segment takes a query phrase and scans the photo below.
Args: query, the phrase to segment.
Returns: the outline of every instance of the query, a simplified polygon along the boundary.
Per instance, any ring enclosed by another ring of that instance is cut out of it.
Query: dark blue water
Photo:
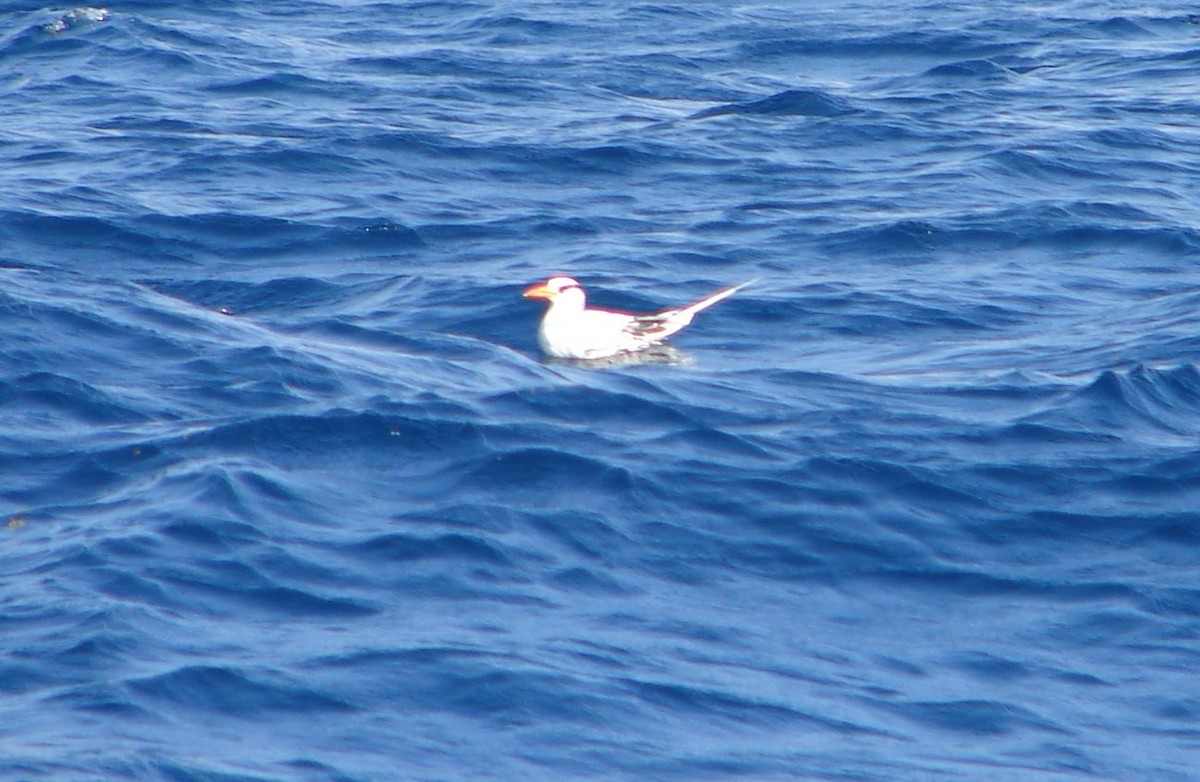
[[[1200,232],[1200,19],[1179,8],[1122,3],[643,3],[134,0],[81,9],[10,0],[0,12],[0,778],[16,780],[1191,780],[1200,776]],[[540,310],[519,292],[558,271],[578,277],[601,305],[654,311],[759,276],[675,339],[687,363],[596,368],[542,363],[534,339]]]

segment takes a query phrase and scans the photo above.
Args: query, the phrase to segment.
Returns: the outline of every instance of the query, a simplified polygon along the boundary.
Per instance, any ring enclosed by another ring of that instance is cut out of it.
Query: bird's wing
[[[636,328],[637,316],[622,312],[595,308],[590,308],[580,313],[573,323],[573,333],[570,339],[572,351],[582,356],[605,356],[642,347],[655,340],[640,336]]]
[[[719,302],[757,280],[751,280],[722,289],[702,299],[684,307],[671,309],[648,315],[633,316],[631,322],[625,326],[625,331],[638,339],[649,341],[656,341],[665,339],[690,324],[695,314]]]

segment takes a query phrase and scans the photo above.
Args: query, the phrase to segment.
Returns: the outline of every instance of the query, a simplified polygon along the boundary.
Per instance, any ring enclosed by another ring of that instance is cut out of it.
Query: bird
[[[669,337],[690,324],[695,314],[724,299],[755,281],[751,280],[725,288],[686,306],[643,315],[586,306],[586,295],[580,283],[568,276],[559,275],[527,288],[523,293],[523,298],[547,300],[548,306],[538,328],[538,341],[542,351],[552,358],[582,360],[604,359],[638,352],[661,344]]]

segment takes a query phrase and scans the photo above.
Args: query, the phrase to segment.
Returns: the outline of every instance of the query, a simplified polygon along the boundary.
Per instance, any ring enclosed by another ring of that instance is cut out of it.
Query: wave
[[[828,117],[840,116],[851,113],[852,109],[848,101],[820,90],[804,89],[793,89],[777,93],[766,98],[727,104],[706,109],[691,115],[688,119],[695,120],[727,115],[740,115]]]
[[[8,57],[29,55],[52,45],[59,52],[66,51],[62,42],[70,39],[71,33],[84,33],[110,20],[111,14],[107,8],[95,7],[80,7],[64,13],[43,9],[35,13],[26,13],[20,23],[24,25],[19,31],[0,38],[0,61]],[[67,44],[71,50],[78,50],[80,46]]]
[[[854,36],[841,33],[826,37],[781,37],[771,36],[742,43],[739,49],[739,59],[747,57],[751,60],[806,56],[836,56],[856,60],[868,60],[891,57],[918,59],[933,56],[940,58],[953,57],[985,56],[1007,49],[1007,45],[971,32],[899,31],[875,36]]]
[[[932,77],[956,79],[968,79],[974,81],[1005,81],[1015,75],[1013,70],[987,59],[976,59],[948,63],[936,66],[927,71],[924,75]]]
[[[1159,436],[1178,442],[1186,442],[1194,431],[1193,423],[1200,408],[1200,373],[1193,364],[1170,368],[1154,368],[1138,366],[1126,371],[1106,370],[1085,386],[1069,393],[1045,410],[1031,416],[1022,423],[1049,425],[1061,430],[1101,433],[1115,440],[1125,434],[1139,438]]]
[[[128,687],[140,696],[153,700],[170,701],[173,707],[222,714],[297,712],[313,713],[353,711],[352,706],[341,699],[269,676],[258,676],[228,667],[195,665],[181,668],[159,675],[131,681]]]

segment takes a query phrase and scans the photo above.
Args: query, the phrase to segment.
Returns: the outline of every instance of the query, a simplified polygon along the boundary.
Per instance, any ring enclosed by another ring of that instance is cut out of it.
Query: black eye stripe
[[[560,288],[555,292],[560,293],[564,292],[568,290],[575,289],[582,290],[582,286],[578,284],[572,284]]]

